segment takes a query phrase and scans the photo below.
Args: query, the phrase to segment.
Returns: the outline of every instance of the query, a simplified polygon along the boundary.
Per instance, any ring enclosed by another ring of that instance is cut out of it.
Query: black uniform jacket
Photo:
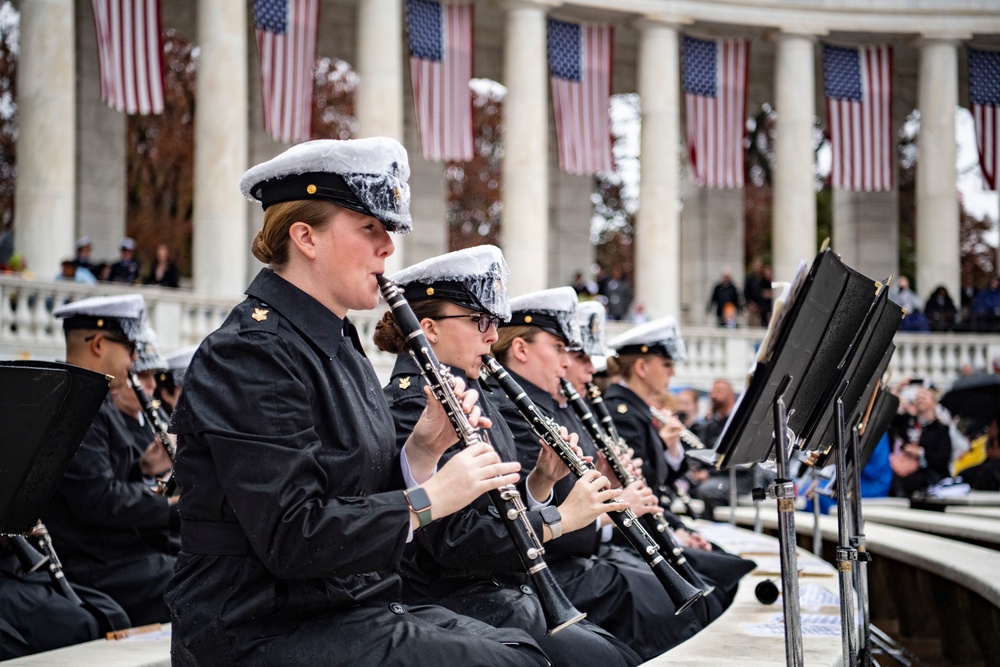
[[[671,469],[664,458],[665,446],[652,419],[649,407],[633,390],[619,384],[609,386],[604,396],[607,405],[619,434],[643,462],[643,475],[651,488],[658,490],[662,485],[672,483],[688,468],[685,461],[678,470]]]
[[[147,444],[152,441],[151,432],[141,430],[137,421],[122,414],[109,394],[98,412],[42,517],[50,532],[67,576],[72,582],[103,590],[123,606],[135,624],[166,621],[168,615],[161,596],[175,564],[169,553],[169,531],[180,523],[177,508],[170,506],[166,497],[152,493],[151,484],[143,481],[138,462]]]
[[[518,458],[524,475],[533,469],[537,461],[541,445],[539,440],[512,400],[506,396],[502,390],[491,381],[486,383],[491,389],[490,399],[495,401],[501,415],[513,436]],[[559,538],[546,543],[546,552],[552,557],[548,560],[556,560],[560,557],[587,557],[596,554],[600,545],[600,533],[593,524],[565,533]],[[511,377],[516,381],[535,404],[542,415],[554,419],[562,409],[548,393],[507,368]],[[558,505],[568,496],[577,480],[574,475],[569,474],[556,483],[554,504]],[[593,454],[593,450],[584,453]]]
[[[505,526],[488,495],[484,494],[466,508],[415,532],[419,548],[414,549],[412,564],[416,566],[416,571],[406,570],[410,584],[430,597],[442,597],[467,584],[469,580],[481,580],[500,575],[506,581],[524,582],[527,576]],[[391,378],[384,391],[396,424],[396,445],[401,449],[427,403],[422,389],[426,384],[410,354],[398,355]],[[490,442],[504,461],[517,460],[513,442],[505,423],[485,397],[490,392],[475,379],[467,378],[461,370],[445,366],[451,374],[462,378],[468,387],[480,393],[480,405],[484,415],[492,419],[493,425],[488,434]],[[528,511],[527,516],[537,536],[542,534],[542,520],[539,511]],[[442,457],[442,464],[464,445],[456,444]],[[517,487],[526,505],[524,474]]]
[[[184,642],[213,641],[197,624],[206,624],[222,632],[245,632],[252,636],[283,633],[303,621],[361,603],[399,598],[399,563],[409,530],[409,511],[404,495],[392,419],[374,372],[363,351],[355,327],[270,270],[264,268],[247,290],[248,298],[235,308],[222,326],[202,343],[187,371],[184,389],[170,427],[179,436],[176,472],[181,498],[182,550],[168,596],[175,617],[185,619],[179,632],[191,634]]]

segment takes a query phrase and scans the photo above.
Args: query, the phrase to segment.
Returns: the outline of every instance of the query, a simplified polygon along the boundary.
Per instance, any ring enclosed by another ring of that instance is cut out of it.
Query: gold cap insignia
[[[400,378],[399,383],[399,388],[403,390],[410,388],[411,380],[409,376],[407,377]]]
[[[435,292],[435,291],[433,287],[430,287],[426,288],[426,295],[428,296],[432,296]]]
[[[642,345],[640,349],[641,352],[643,353],[647,353],[649,349],[647,345]]]
[[[626,413],[628,409],[627,405],[623,403],[624,404],[620,404],[617,408],[617,412],[621,414],[625,414]]]
[[[396,201],[400,200],[402,196],[402,192],[400,188],[397,187],[393,189],[393,191],[394,197]]]
[[[104,325],[104,320],[102,319],[98,319],[96,324],[98,328],[102,328]]]
[[[266,321],[269,310],[268,309],[254,308],[254,313],[250,316],[254,319],[259,322]]]
[[[531,315],[526,315],[524,319],[525,323],[529,324],[531,323],[533,318],[532,317]]]
[[[312,184],[309,184],[306,189],[307,193],[311,195],[316,193],[317,189],[316,185]]]

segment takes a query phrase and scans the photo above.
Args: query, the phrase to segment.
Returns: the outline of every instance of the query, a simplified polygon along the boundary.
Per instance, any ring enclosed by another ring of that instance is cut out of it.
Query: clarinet
[[[645,529],[630,508],[620,509],[617,501],[609,500],[615,507],[615,511],[609,511],[608,515],[628,541],[636,550],[654,573],[675,606],[675,614],[679,614],[703,596],[703,591],[693,586],[672,568],[660,552],[660,547]],[[579,478],[595,468],[593,464],[580,458],[558,432],[558,427],[553,420],[544,416],[520,386],[491,355],[483,355],[485,367],[531,427],[533,432],[554,450],[573,475]]]
[[[175,459],[176,453],[176,446],[169,434],[165,420],[161,416],[159,410],[150,396],[148,396],[142,387],[138,375],[130,370],[127,380],[137,397],[142,407],[145,416],[156,436],[160,440],[172,463]],[[160,495],[167,495],[169,491],[169,475],[156,479],[156,486],[151,490]]]
[[[613,440],[622,448],[627,447],[614,422],[611,414],[603,398],[600,388],[594,382],[587,383],[588,398],[591,406],[600,418],[600,424]],[[662,491],[668,493],[672,492],[684,505],[689,515],[696,516],[691,507],[691,496],[675,482],[667,486],[662,487]],[[682,431],[681,438],[682,442],[698,449],[705,447],[689,430],[685,429],[688,434],[697,441],[697,445],[686,440]]]
[[[10,543],[23,567],[28,573],[32,573],[47,565],[48,572],[53,583],[57,588],[62,596],[78,606],[83,602],[72,588],[65,576],[59,559],[54,549],[51,537],[43,523],[39,522],[32,531],[32,536],[37,538],[37,548],[32,546],[27,539],[19,535],[10,537]]]
[[[527,511],[515,485],[507,485],[487,493],[502,518],[520,559],[536,590],[548,628],[546,635],[550,636],[585,618],[586,614],[576,609],[559,586],[543,557],[545,551],[526,515]],[[488,434],[472,427],[455,393],[453,376],[441,365],[427,340],[417,319],[397,284],[381,275],[376,275],[383,296],[392,310],[395,321],[405,338],[408,351],[419,367],[423,377],[429,384],[434,395],[441,404],[462,445],[468,447],[481,443],[490,444]]]
[[[616,442],[601,428],[586,402],[579,394],[570,382],[564,378],[560,380],[563,394],[568,400],[594,442],[605,458],[623,487],[627,486],[640,478],[631,472],[622,459],[624,452],[621,441]],[[656,541],[674,569],[678,570],[685,580],[697,588],[701,589],[706,597],[714,591],[714,587],[706,582],[687,560],[683,550],[663,513],[659,512],[653,515],[645,515],[639,518],[645,529]]]

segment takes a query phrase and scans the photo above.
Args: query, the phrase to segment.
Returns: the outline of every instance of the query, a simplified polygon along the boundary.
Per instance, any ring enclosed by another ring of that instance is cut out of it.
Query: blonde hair
[[[498,329],[498,338],[491,348],[492,353],[502,365],[506,365],[510,348],[514,339],[519,337],[530,343],[536,338],[541,329],[535,326],[520,325],[518,326],[502,327]]]
[[[626,355],[612,356],[608,357],[607,362],[607,371],[609,375],[619,375],[626,380],[632,379],[635,363],[645,355],[638,354],[624,354]]]
[[[263,225],[252,242],[251,251],[258,260],[273,267],[282,267],[289,261],[289,228],[296,222],[302,222],[320,230],[326,227],[340,207],[328,200],[294,200],[274,204],[268,207],[265,212]]]

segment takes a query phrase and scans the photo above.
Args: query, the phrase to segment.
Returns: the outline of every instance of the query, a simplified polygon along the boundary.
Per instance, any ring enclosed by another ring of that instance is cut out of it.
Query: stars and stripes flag
[[[606,24],[577,24],[549,19],[547,27],[549,64],[560,166],[565,172],[584,175],[613,170],[609,113],[611,89],[613,28]]]
[[[893,188],[894,160],[891,105],[892,93],[892,48],[888,45],[853,47],[848,48],[823,44],[823,63],[824,81],[832,155],[831,185],[837,189],[857,191],[887,191]]]
[[[159,0],[92,0],[97,38],[102,100],[111,108],[130,114],[158,114],[163,112],[163,81],[160,6]]]
[[[685,98],[687,144],[692,179],[696,184],[712,188],[739,188],[744,186],[745,154],[744,137],[746,129],[746,102],[750,46],[748,40],[737,39],[707,40],[685,36],[682,43],[683,83]]]
[[[316,46],[319,9],[319,0],[254,0],[253,5],[256,37],[261,79],[265,131],[275,140],[286,143],[296,143],[310,139]]]
[[[997,176],[1000,163],[1000,88],[1000,51],[985,51],[969,48],[968,52],[969,64],[969,89],[981,170],[988,189],[997,191],[998,181]]]
[[[469,84],[472,77],[473,35],[473,8],[471,3],[448,4],[426,0],[406,0],[406,24],[410,55],[410,66],[417,123],[423,158],[436,161],[470,161],[473,157],[472,100]]]

